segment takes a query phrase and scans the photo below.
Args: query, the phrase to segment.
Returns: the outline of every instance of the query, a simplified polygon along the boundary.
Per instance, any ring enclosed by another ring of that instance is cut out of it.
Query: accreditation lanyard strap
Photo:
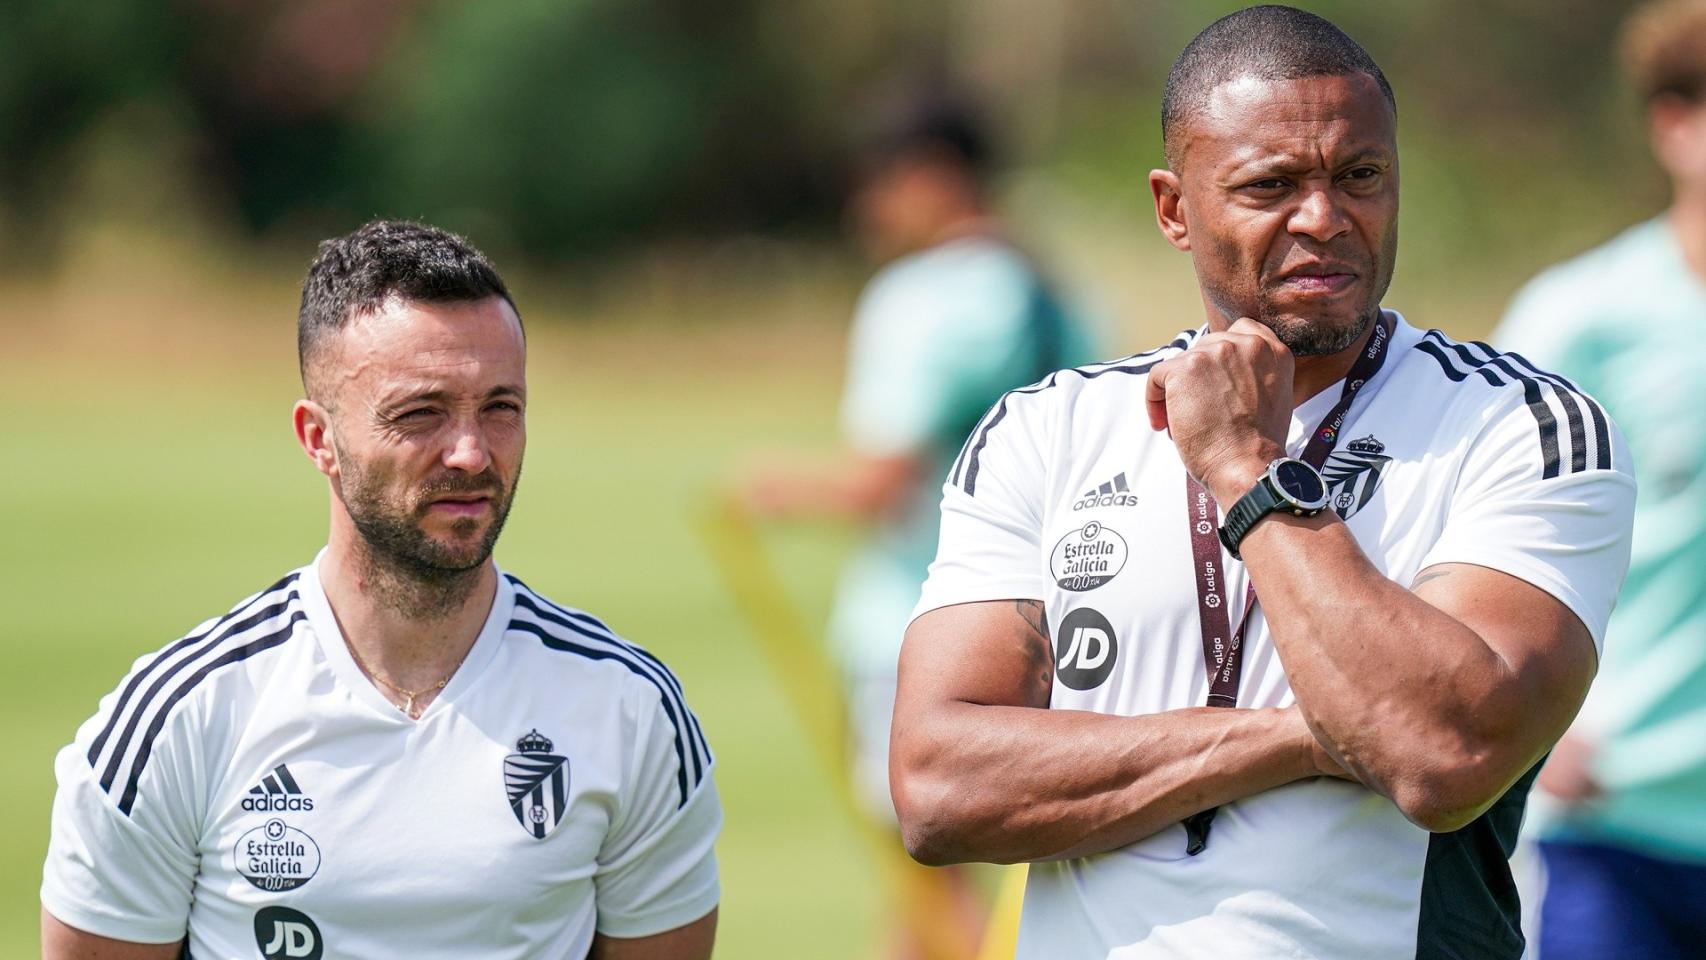
[[[1236,707],[1240,682],[1244,637],[1257,601],[1253,583],[1247,585],[1243,615],[1235,632],[1230,625],[1222,547],[1218,536],[1219,516],[1217,503],[1202,484],[1186,473],[1186,505],[1192,548],[1203,656],[1209,682],[1208,707]],[[1365,350],[1359,355],[1345,379],[1340,398],[1311,435],[1300,458],[1319,471],[1334,448],[1341,429],[1356,396],[1379,371],[1387,355],[1394,325],[1389,315],[1381,313]],[[1189,840],[1186,851],[1193,855],[1203,850],[1214,811],[1210,808],[1185,820]]]

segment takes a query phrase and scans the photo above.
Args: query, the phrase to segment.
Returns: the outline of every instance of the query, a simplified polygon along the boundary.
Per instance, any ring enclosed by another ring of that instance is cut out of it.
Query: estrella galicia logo
[[[1094,689],[1106,681],[1112,672],[1118,658],[1118,642],[1111,624],[1099,611],[1081,606],[1067,614],[1060,623],[1056,641],[1056,675],[1059,681],[1071,689],[1083,691]]]
[[[266,960],[319,960],[325,952],[323,939],[314,921],[302,912],[283,906],[268,906],[259,910],[254,916],[254,929],[257,945]]]
[[[537,839],[544,839],[562,820],[567,804],[569,768],[567,758],[553,753],[554,743],[534,729],[517,741],[517,753],[508,755],[504,762],[504,779],[510,806],[520,825]]]
[[[1051,552],[1050,571],[1061,589],[1076,592],[1090,591],[1107,583],[1120,573],[1128,557],[1128,546],[1121,535],[1097,521],[1090,521],[1066,534]]]
[[[1373,436],[1369,436],[1348,442],[1345,450],[1332,452],[1324,463],[1322,473],[1333,508],[1343,520],[1348,520],[1370,502],[1379,486],[1384,468],[1391,462],[1392,458],[1383,454],[1384,444]]]
[[[276,817],[268,820],[262,826],[249,830],[239,838],[233,852],[235,870],[257,888],[269,892],[282,892],[296,889],[307,883],[316,875],[321,863],[321,854],[316,842],[307,834]]]

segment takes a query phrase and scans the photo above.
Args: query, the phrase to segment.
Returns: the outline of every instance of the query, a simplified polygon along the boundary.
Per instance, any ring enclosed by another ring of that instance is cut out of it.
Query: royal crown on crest
[[[1373,455],[1378,455],[1384,452],[1384,444],[1371,434],[1364,438],[1353,440],[1347,444],[1347,449],[1352,452]]]
[[[554,745],[552,741],[538,732],[536,728],[516,741],[517,750],[521,753],[539,753],[548,754],[553,751]]]

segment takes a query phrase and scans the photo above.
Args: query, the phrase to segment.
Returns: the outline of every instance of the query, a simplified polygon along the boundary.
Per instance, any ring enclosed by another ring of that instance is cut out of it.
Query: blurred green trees
[[[48,250],[95,151],[118,152],[134,191],[171,193],[204,215],[256,235],[314,236],[376,214],[419,216],[475,233],[492,245],[549,257],[602,252],[641,240],[821,226],[834,220],[841,191],[846,138],[866,92],[897,70],[951,76],[981,93],[1014,134],[1016,152],[1028,160],[1067,161],[1122,177],[1152,160],[1156,91],[1174,53],[1197,29],[1238,4],[1208,0],[945,0],[935,5],[876,0],[525,0],[481,4],[446,0],[9,0],[0,14],[0,217],[11,251]],[[1629,3],[1604,0],[1420,0],[1374,4],[1341,0],[1304,1],[1360,38],[1393,75],[1407,129],[1438,137],[1430,158],[1466,211],[1493,199],[1544,208],[1560,177],[1585,183],[1639,159],[1631,106],[1616,80],[1610,41]]]

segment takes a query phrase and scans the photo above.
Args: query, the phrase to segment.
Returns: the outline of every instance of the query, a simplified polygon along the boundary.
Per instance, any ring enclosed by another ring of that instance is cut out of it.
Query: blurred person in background
[[[777,466],[749,477],[745,498],[755,511],[768,518],[847,517],[868,525],[871,534],[842,570],[827,631],[844,678],[854,787],[870,816],[889,826],[895,822],[888,784],[889,732],[902,634],[937,545],[937,506],[943,479],[969,433],[997,396],[1059,368],[1093,360],[1096,339],[997,215],[990,189],[995,166],[990,134],[978,113],[961,96],[926,93],[889,105],[863,137],[849,215],[859,243],[882,267],[863,291],[853,317],[841,411],[842,451],[832,462]],[[903,933],[893,956],[918,955]],[[978,923],[968,892],[966,923]]]
[[[1603,246],[1540,274],[1517,296],[1493,341],[1570,377],[1603,402],[1627,435],[1639,484],[1632,561],[1598,674],[1583,710],[1543,768],[1527,833],[1537,838],[1545,887],[1538,911],[1538,956],[1544,960],[1597,960],[1609,957],[1678,958],[1699,956],[1706,939],[1706,425],[1706,352],[1699,344],[1706,327],[1706,0],[1668,0],[1639,7],[1626,24],[1622,50],[1628,75],[1644,103],[1651,148],[1672,185],[1672,206]]]

